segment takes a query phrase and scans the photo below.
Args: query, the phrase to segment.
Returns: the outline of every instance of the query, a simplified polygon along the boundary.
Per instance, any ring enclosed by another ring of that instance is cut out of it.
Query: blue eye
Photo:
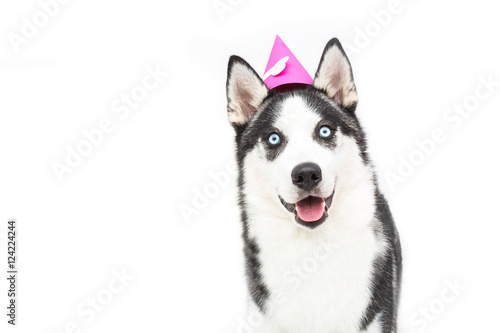
[[[332,133],[332,129],[328,126],[322,126],[319,131],[319,136],[323,138],[327,138],[331,137]]]
[[[279,144],[281,140],[278,134],[274,133],[271,133],[268,138],[268,142],[272,145],[277,145]]]

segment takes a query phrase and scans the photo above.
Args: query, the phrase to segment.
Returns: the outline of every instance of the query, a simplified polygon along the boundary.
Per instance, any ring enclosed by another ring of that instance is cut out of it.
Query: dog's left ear
[[[322,55],[319,66],[314,79],[313,86],[323,91],[336,102],[349,111],[354,112],[356,108],[358,100],[358,96],[354,82],[350,63],[338,39],[332,38],[327,44]]]
[[[229,121],[234,126],[242,126],[248,123],[255,115],[264,98],[268,95],[269,90],[258,74],[254,71],[246,61],[239,57],[234,55],[230,57],[228,65],[228,74],[226,87],[228,104],[227,108]]]

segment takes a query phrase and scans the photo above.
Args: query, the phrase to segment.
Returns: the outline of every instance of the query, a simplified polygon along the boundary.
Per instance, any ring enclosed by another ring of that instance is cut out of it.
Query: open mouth
[[[283,198],[279,197],[281,202],[286,209],[290,212],[295,214],[295,218],[296,222],[300,224],[309,228],[314,229],[325,221],[328,216],[328,210],[332,203],[334,192],[333,190],[333,194],[326,198],[317,197],[313,196],[308,196],[294,204],[287,203]]]

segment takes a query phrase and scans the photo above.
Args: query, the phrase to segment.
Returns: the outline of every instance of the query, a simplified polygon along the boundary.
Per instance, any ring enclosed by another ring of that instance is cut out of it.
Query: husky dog
[[[397,330],[397,312],[402,263],[399,237],[386,201],[378,188],[377,181],[367,150],[364,133],[355,114],[358,97],[349,60],[337,39],[331,39],[326,46],[312,84],[279,87],[269,90],[257,73],[239,56],[230,56],[227,83],[228,118],[236,133],[236,156],[239,172],[238,184],[248,287],[253,301],[263,316],[262,331],[282,333],[329,333],[374,332],[393,333]]]

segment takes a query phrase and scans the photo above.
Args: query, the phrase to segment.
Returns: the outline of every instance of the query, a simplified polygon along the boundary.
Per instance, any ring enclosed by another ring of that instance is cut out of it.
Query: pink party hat
[[[300,83],[305,84],[312,84],[313,82],[311,77],[278,35],[277,35],[268,61],[263,78],[264,82],[270,90],[271,89],[286,84]]]

